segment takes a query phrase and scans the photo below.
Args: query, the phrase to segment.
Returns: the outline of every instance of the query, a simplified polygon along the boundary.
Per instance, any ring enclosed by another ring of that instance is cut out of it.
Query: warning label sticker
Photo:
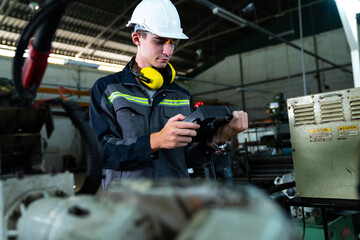
[[[310,132],[310,142],[318,142],[331,141],[332,139],[332,135],[331,128],[320,128],[318,129],[311,129]]]
[[[343,137],[352,136],[357,136],[358,134],[358,127],[355,125],[351,125],[353,126],[344,126],[338,127],[338,132],[339,136]]]

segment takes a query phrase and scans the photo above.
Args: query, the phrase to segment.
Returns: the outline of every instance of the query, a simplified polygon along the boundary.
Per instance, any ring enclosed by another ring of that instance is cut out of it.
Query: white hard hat
[[[178,39],[188,39],[188,37],[184,34],[180,24],[180,19],[177,11],[175,7],[170,0],[142,0],[137,6],[134,11],[130,20],[126,26],[129,27],[133,27],[140,24],[140,29],[143,29],[153,33],[161,37],[164,37]]]

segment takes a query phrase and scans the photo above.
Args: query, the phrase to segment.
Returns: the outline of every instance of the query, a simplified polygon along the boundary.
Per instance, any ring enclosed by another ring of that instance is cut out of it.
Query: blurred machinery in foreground
[[[8,240],[13,239],[34,240],[86,239],[90,240],[105,239],[109,240],[114,239],[140,240],[145,239],[175,239],[179,240],[192,239],[202,240],[237,239],[257,240],[261,239],[274,240],[288,240],[297,239],[291,223],[278,206],[263,193],[252,187],[231,188],[214,183],[201,183],[182,181],[153,182],[149,181],[132,181],[114,182],[106,192],[99,196],[73,196],[72,189],[72,174],[34,176],[21,179],[16,178],[0,182],[2,201],[1,209],[2,217],[1,239]]]

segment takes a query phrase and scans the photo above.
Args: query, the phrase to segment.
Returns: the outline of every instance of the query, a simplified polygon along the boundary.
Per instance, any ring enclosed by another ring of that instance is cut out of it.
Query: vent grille
[[[315,123],[314,106],[313,104],[304,104],[302,105],[295,105],[293,106],[294,110],[294,118],[295,126],[307,124],[313,124]]]
[[[351,120],[360,120],[360,98],[358,97],[359,98],[354,98],[350,100],[350,108],[351,116]]]
[[[329,101],[324,101],[320,102],[320,107],[322,123],[332,122],[339,121],[345,121],[344,114],[342,103],[342,99],[337,99],[339,100]]]

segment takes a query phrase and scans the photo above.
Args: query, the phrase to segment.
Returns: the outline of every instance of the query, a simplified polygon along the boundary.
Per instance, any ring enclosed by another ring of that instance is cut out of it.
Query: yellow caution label
[[[331,128],[322,128],[318,129],[312,129],[311,128],[310,133],[318,133],[327,132],[331,132]]]
[[[309,134],[310,140],[310,142],[320,142],[331,141],[332,139],[332,133],[331,128],[321,128],[317,129],[311,129]]]
[[[358,129],[357,125],[353,125],[349,126],[344,126],[338,127],[338,133],[339,137],[341,137],[356,136],[360,133],[358,133]]]
[[[354,130],[359,128],[355,125],[351,126],[344,126],[338,127],[339,132],[341,130]]]

